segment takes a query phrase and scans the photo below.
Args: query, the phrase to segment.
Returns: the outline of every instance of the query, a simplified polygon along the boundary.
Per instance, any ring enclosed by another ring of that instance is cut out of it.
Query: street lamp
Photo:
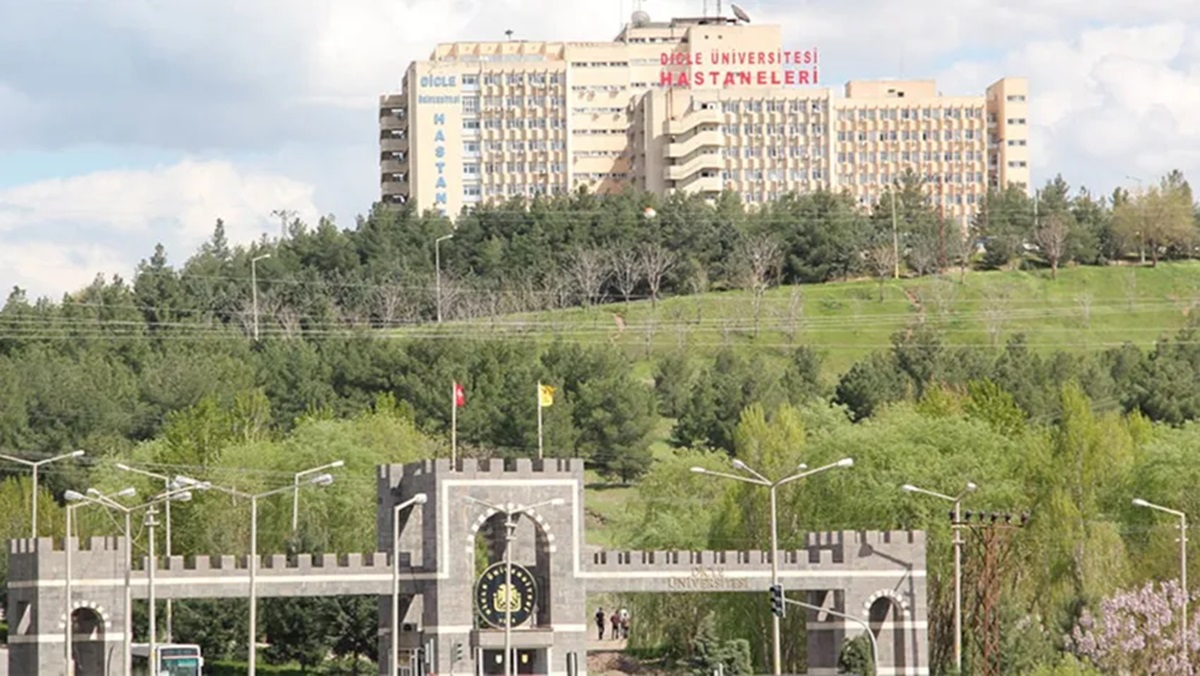
[[[511,573],[512,569],[511,552],[511,543],[515,539],[516,519],[523,513],[527,514],[542,506],[559,506],[565,504],[565,500],[561,498],[556,498],[530,505],[514,505],[508,502],[505,506],[495,505],[471,496],[465,496],[466,500],[475,503],[492,511],[505,514],[505,526],[506,530],[504,556],[505,572],[505,593],[509,595],[511,588]],[[505,608],[504,645],[504,666],[505,676],[512,676],[511,634],[512,616],[511,599],[506,597]]]
[[[440,242],[451,239],[455,236],[451,233],[435,239],[435,272],[437,324],[442,322],[441,280],[440,253]]]
[[[956,496],[951,496],[928,490],[907,483],[901,487],[905,492],[922,494],[948,501],[953,503],[954,509],[953,515],[954,521],[953,527],[955,604],[954,626],[955,638],[954,650],[956,669],[958,673],[962,673],[962,572],[961,568],[963,540],[961,530],[961,501],[967,494],[976,491],[977,485],[973,482],[967,482],[963,491]]]
[[[85,454],[85,450],[76,450],[68,453],[36,461],[4,454],[0,454],[1,459],[31,467],[32,473],[31,523],[31,537],[36,539],[38,532],[38,499],[39,471],[41,466],[61,460],[80,457]]]
[[[344,460],[338,460],[321,466],[295,473],[293,481],[293,491],[294,489],[292,512],[291,529],[294,534],[297,529],[298,525],[299,489],[301,485],[300,479],[313,474],[327,470],[340,468],[344,466]]]
[[[249,618],[248,641],[248,676],[256,676],[257,625],[257,571],[259,563],[257,549],[257,531],[258,501],[263,498],[299,489],[294,485],[289,485],[263,492],[253,494],[222,486],[209,484],[210,488],[236,497],[250,500],[250,549],[248,566],[249,570]],[[322,473],[310,477],[305,484],[321,487],[331,485],[335,479],[331,473]],[[177,476],[175,481],[183,486],[200,485],[199,480],[184,476]]]
[[[64,500],[71,504],[67,504],[65,509],[66,523],[66,532],[64,541],[65,561],[65,646],[66,674],[74,674],[73,655],[73,630],[72,581],[73,575],[72,550],[70,540],[72,536],[74,511],[80,507],[90,504],[102,504],[97,501],[91,500],[85,495],[72,490],[65,490],[64,495]],[[116,493],[112,497],[129,497],[136,494],[135,488],[127,488]],[[129,592],[129,566],[126,565],[126,604],[128,609],[131,596]],[[126,622],[130,616],[127,611]]]
[[[259,319],[257,293],[256,272],[256,262],[270,258],[272,254],[268,253],[252,258],[251,262],[252,292],[253,334],[256,343],[259,339]]]
[[[114,465],[120,470],[163,481],[164,485],[164,493],[179,487],[171,477],[120,463]],[[168,559],[172,556],[172,547],[171,504],[174,500],[167,500],[164,507],[165,515],[165,554]],[[166,633],[168,643],[173,639],[173,613],[172,600],[168,598],[165,605],[166,615]]]
[[[863,627],[872,647],[872,673],[879,674],[879,661],[877,640],[868,623],[863,619],[822,606],[818,606],[791,599],[785,597],[784,601],[808,609],[826,613],[833,616],[852,621]]]
[[[131,507],[116,502],[115,497],[128,497],[137,494],[131,487],[110,496],[91,487],[85,496],[71,490],[64,497],[69,501],[84,501],[100,505],[123,513],[126,549],[125,580],[126,629],[124,633],[124,648],[126,668],[132,669],[132,643],[133,631],[132,608],[132,537],[131,516],[133,512],[146,508],[151,508],[158,503],[166,501],[186,501],[191,499],[191,490],[202,490],[208,487],[204,483],[187,488],[176,488],[164,492],[155,496],[145,503]],[[150,624],[148,630],[151,663],[153,663],[156,644],[156,606],[154,580],[154,572],[156,560],[151,530],[148,557],[148,587]]]
[[[399,518],[402,510],[411,506],[425,505],[427,501],[427,493],[417,493],[411,498],[395,505],[393,509],[392,534],[392,587],[391,610],[391,638],[390,643],[391,651],[389,673],[393,676],[398,676],[399,632],[399,608],[400,586],[399,551],[399,539],[400,535]]]
[[[692,467],[691,471],[695,473],[715,476],[769,488],[770,502],[771,555],[771,587],[778,585],[778,556],[779,552],[777,526],[777,489],[783,485],[830,469],[853,466],[854,462],[853,458],[844,458],[836,462],[810,470],[805,464],[799,464],[795,473],[773,481],[746,465],[743,461],[736,459],[732,461],[734,468],[753,476],[745,476],[715,471],[700,467]],[[772,612],[773,673],[777,675],[782,674],[782,665],[780,629],[780,616]]]
[[[1180,573],[1183,603],[1180,628],[1180,642],[1184,655],[1184,664],[1188,659],[1187,632],[1188,598],[1187,571],[1187,518],[1184,512],[1155,504],[1139,498],[1134,498],[1131,503],[1136,506],[1148,508],[1176,516],[1180,519]]]

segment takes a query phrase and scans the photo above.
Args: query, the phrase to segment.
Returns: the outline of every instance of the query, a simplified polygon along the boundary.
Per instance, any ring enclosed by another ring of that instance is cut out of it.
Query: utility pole
[[[271,254],[267,253],[251,259],[251,275],[252,297],[253,331],[253,336],[256,343],[259,341],[259,319],[256,272],[256,265],[258,261],[270,258]]]
[[[889,191],[891,198],[891,213],[893,244],[894,266],[894,278],[899,280],[900,274],[900,263],[898,241],[898,232],[897,211],[895,189],[895,184]]]
[[[962,514],[963,520],[956,525],[975,534],[977,546],[982,550],[974,560],[974,578],[976,594],[976,612],[971,615],[975,626],[974,635],[978,638],[980,649],[978,672],[981,676],[1001,676],[999,600],[1013,547],[1013,533],[1027,525],[1029,518],[1028,512],[1017,517],[1006,513],[973,513],[968,511]]]
[[[291,210],[279,209],[271,211],[271,215],[280,219],[281,227],[280,241],[286,240],[288,235],[288,223],[297,215],[297,211]]]

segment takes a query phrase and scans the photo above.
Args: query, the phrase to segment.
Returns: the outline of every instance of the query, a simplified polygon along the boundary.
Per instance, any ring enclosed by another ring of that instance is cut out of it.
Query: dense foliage
[[[947,340],[956,318],[931,312],[893,336],[890,348],[866,355],[830,383],[821,352],[810,347],[680,349],[641,364],[604,342],[412,338],[372,329],[434,320],[439,296],[446,318],[500,320],[500,314],[734,288],[742,289],[756,316],[766,288],[781,283],[817,283],[861,275],[930,274],[952,267],[1058,266],[1192,257],[1197,235],[1190,187],[1175,173],[1150,190],[1099,199],[1056,178],[1033,201],[1015,189],[990,195],[969,241],[985,245],[979,253],[927,204],[919,180],[908,176],[869,213],[839,194],[794,195],[750,213],[729,195],[711,204],[690,196],[573,196],[484,208],[458,217],[453,239],[440,243],[441,284],[434,269],[434,241],[452,231],[446,219],[379,207],[347,231],[325,218],[313,228],[294,221],[287,239],[232,246],[219,221],[209,242],[176,270],[159,246],[131,281],[104,278],[55,302],[12,291],[0,315],[0,452],[40,455],[84,447],[88,461],[47,467],[38,499],[42,535],[62,535],[62,490],[135,486],[146,495],[162,484],[117,470],[116,461],[164,474],[189,474],[251,490],[289,483],[295,471],[343,458],[348,463],[333,486],[304,493],[296,533],[287,500],[261,506],[260,551],[346,552],[375,549],[374,465],[448,455],[453,381],[465,385],[467,404],[456,412],[459,453],[470,456],[530,456],[537,447],[535,383],[555,385],[555,404],[543,412],[548,455],[582,457],[607,480],[636,485],[630,505],[608,535],[623,547],[749,549],[766,542],[766,494],[691,475],[691,465],[725,469],[731,455],[769,473],[849,455],[860,461],[854,470],[815,479],[781,493],[784,545],[798,545],[807,529],[920,527],[930,530],[932,657],[939,667],[948,664],[947,535],[943,509],[896,490],[908,481],[948,491],[970,479],[979,482],[978,508],[1033,513],[1021,535],[1003,606],[1004,668],[1017,674],[1153,663],[1108,638],[1134,612],[1156,627],[1148,645],[1167,645],[1171,612],[1151,590],[1132,596],[1122,590],[1176,575],[1170,528],[1128,504],[1133,494],[1190,510],[1200,467],[1193,456],[1200,405],[1200,341],[1190,327],[1144,351],[1130,345],[1098,352],[1047,353],[1031,350],[1021,334],[989,346],[962,347]],[[636,642],[664,651],[686,670],[762,671],[768,618],[757,595],[631,598],[639,620]],[[264,659],[312,666],[338,659],[352,670],[376,651],[373,599],[280,599],[263,602]],[[243,503],[206,494],[174,511],[173,554],[244,553],[248,534]],[[245,651],[244,605],[189,600],[175,606],[176,633],[201,643],[212,658],[239,658]],[[1,535],[27,535],[29,481],[14,475],[0,483]],[[785,622],[787,665],[804,666],[803,620],[791,614]],[[113,532],[108,514],[81,508],[81,535]],[[253,264],[258,286],[257,309],[249,280]]]

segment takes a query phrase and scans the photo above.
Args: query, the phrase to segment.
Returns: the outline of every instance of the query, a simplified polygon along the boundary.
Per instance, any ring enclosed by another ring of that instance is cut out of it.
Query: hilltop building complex
[[[780,26],[752,24],[738,19],[707,17],[656,22],[638,11],[612,42],[462,42],[437,46],[428,60],[410,64],[399,93],[380,96],[381,195],[385,203],[406,203],[451,214],[483,202],[573,191],[582,186],[600,194],[632,187],[661,194],[680,190],[714,196],[726,189],[739,193],[749,205],[766,202],[790,191],[847,190],[864,206],[873,205],[902,172],[912,169],[925,179],[931,202],[949,219],[964,221],[979,208],[988,187],[1029,186],[1028,84],[1024,78],[1002,78],[978,96],[942,96],[932,80],[848,81],[841,96],[821,85],[818,48],[784,46]]]

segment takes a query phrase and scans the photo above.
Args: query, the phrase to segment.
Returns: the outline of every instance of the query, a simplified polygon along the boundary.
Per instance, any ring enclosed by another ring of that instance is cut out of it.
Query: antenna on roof
[[[505,29],[505,34],[508,40],[510,41],[512,40],[512,36],[514,32],[512,29],[507,29],[506,31]]]
[[[731,3],[731,9],[736,18],[745,23],[750,23],[751,20],[748,14],[740,7],[737,4]]]

